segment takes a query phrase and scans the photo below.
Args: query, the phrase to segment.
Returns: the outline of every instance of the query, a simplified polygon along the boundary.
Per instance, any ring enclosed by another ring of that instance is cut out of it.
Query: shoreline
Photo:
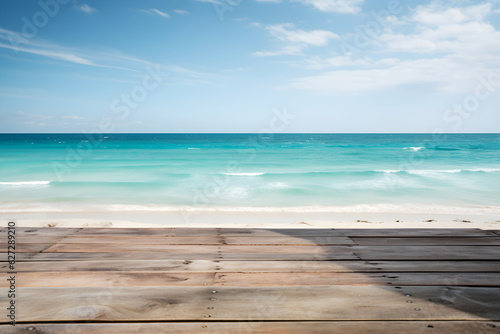
[[[19,212],[5,213],[0,213],[0,220],[4,225],[9,221],[14,221],[18,227],[80,227],[103,228],[142,228],[189,227],[214,228],[221,227],[228,228],[232,227],[239,228],[337,228],[341,229],[384,228],[465,228],[500,229],[500,218],[498,214],[482,214],[478,213],[470,214],[459,213],[455,214],[423,213],[372,213],[368,212],[330,213],[321,212],[313,213],[302,213],[292,212],[288,213],[250,212],[190,212],[189,214],[176,212],[68,212],[61,213]]]

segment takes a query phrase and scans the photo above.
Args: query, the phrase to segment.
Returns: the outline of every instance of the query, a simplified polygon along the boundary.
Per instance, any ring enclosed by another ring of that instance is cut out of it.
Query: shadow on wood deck
[[[16,273],[17,305],[17,326],[0,325],[2,333],[355,333],[500,333],[500,231],[469,229],[308,229],[175,228],[151,229],[85,228],[18,228]],[[0,282],[0,306],[6,310],[8,281],[3,278]],[[2,253],[1,266],[2,276],[7,277],[6,254]],[[3,230],[2,241],[6,246],[6,234]],[[8,323],[5,315],[1,323]]]

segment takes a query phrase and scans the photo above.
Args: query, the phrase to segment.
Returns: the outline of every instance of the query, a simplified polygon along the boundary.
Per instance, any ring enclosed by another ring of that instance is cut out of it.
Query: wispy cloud
[[[202,2],[206,2],[210,3],[219,4],[223,3],[223,0],[197,0],[195,1]]]
[[[70,115],[56,116],[34,113],[30,113],[19,110],[13,113],[6,115],[9,119],[14,120],[18,123],[22,123],[26,125],[29,125],[37,127],[41,127],[54,126],[60,124],[69,124],[68,121],[73,123],[75,122],[80,123],[87,118],[76,115]]]
[[[433,88],[443,92],[468,92],[475,86],[479,77],[500,76],[500,32],[485,19],[492,11],[490,3],[461,7],[447,7],[434,2],[428,5],[422,5],[415,8],[412,13],[400,19],[385,32],[371,41],[372,47],[377,50],[377,54],[394,56],[377,61],[367,58],[354,60],[347,56],[337,56],[327,59],[310,59],[309,68],[332,68],[339,64],[339,69],[294,79],[287,87],[333,94],[341,94],[347,92],[359,93],[404,85],[421,85]],[[365,68],[348,69],[348,66],[356,64]]]
[[[168,13],[161,11],[155,8],[150,8],[148,9],[139,9],[139,11],[140,11],[147,14],[152,15],[157,15],[162,17],[168,19],[171,17]]]
[[[340,55],[335,56],[323,58],[321,57],[315,56],[307,58],[304,60],[306,68],[313,69],[323,69],[335,67],[366,66],[372,64],[370,59],[366,58],[367,59],[353,59],[352,57]]]
[[[339,36],[331,31],[321,30],[314,30],[306,31],[298,29],[295,29],[294,25],[290,23],[278,24],[263,26],[264,29],[268,32],[271,37],[281,45],[278,50],[272,51],[262,51],[254,52],[253,55],[260,56],[292,55],[300,55],[305,48],[309,46],[325,46],[330,40],[339,38]],[[259,24],[255,23],[256,26],[263,27]]]
[[[62,60],[70,62],[84,65],[99,66],[91,61],[73,54],[52,50],[40,49],[18,46],[20,47],[14,47],[8,44],[0,43],[0,48],[4,48],[19,51],[48,57],[50,58]]]
[[[201,85],[212,84],[208,78],[209,74],[196,71],[186,67],[173,64],[162,64],[154,63],[150,61],[127,55],[115,50],[100,50],[78,49],[70,48],[38,39],[33,39],[27,40],[25,46],[12,46],[9,41],[9,35],[14,32],[0,28],[0,50],[5,49],[39,56],[41,57],[22,57],[18,56],[11,59],[18,60],[40,62],[38,58],[43,57],[59,62],[103,68],[125,70],[131,74],[126,77],[105,72],[98,74],[94,73],[86,79],[91,78],[97,80],[118,80],[124,82],[136,82],[147,66],[158,70],[163,76],[167,76],[171,84],[178,84]]]
[[[96,9],[91,7],[87,4],[82,4],[84,5],[77,6],[77,7],[79,10],[84,12],[90,14],[97,11],[96,10]]]
[[[297,46],[289,45],[288,46],[284,46],[281,48],[277,50],[273,51],[265,51],[267,50],[253,52],[252,55],[257,56],[272,56],[293,55],[300,55],[302,54],[303,46],[295,45]]]
[[[26,40],[25,46],[15,46],[10,43],[11,34],[21,35],[18,33],[0,28],[0,48],[14,50],[14,51],[37,55],[76,64],[91,66],[117,69],[131,71],[139,71],[125,66],[120,66],[116,65],[116,59],[107,63],[104,61],[111,56],[93,51],[76,50],[37,39]]]
[[[66,120],[85,120],[86,118],[76,115],[65,115],[60,117],[63,119]]]
[[[40,114],[28,113],[27,113],[23,111],[16,111],[14,114],[14,116],[23,118],[25,119],[36,120],[40,121],[41,120],[48,120],[53,119],[53,116]]]
[[[266,28],[271,35],[281,41],[296,43],[301,43],[318,46],[322,46],[327,44],[330,39],[337,39],[340,37],[338,35],[330,31],[322,30],[316,30],[306,31],[298,29],[294,29],[294,25],[290,23],[286,24],[281,24],[271,25]]]
[[[181,15],[185,15],[189,14],[189,11],[180,9],[175,9],[177,10],[172,10],[176,13]]]
[[[318,10],[325,12],[337,13],[344,14],[353,14],[357,13],[361,11],[361,6],[364,2],[364,0],[290,0],[290,2],[295,2],[310,6]],[[198,0],[196,1],[211,3],[221,5],[225,4],[227,5],[231,5],[231,1],[227,0]],[[264,3],[283,3],[283,0],[255,0],[253,1]]]
[[[293,2],[297,2],[308,5],[312,6],[314,8],[324,12],[329,12],[347,14],[353,14],[357,13],[361,11],[361,6],[365,0],[290,0]]]

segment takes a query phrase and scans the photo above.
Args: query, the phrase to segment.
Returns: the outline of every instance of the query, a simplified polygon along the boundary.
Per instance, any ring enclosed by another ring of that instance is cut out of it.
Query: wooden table
[[[0,333],[324,333],[500,333],[500,231],[467,229],[301,229],[187,228],[16,228],[16,327],[9,325],[7,316],[9,281],[9,265],[6,254],[7,234],[4,227],[0,240],[5,249],[1,259],[0,304],[3,313],[0,318]]]

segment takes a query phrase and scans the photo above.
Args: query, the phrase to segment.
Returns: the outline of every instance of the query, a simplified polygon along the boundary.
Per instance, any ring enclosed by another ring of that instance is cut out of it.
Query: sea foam
[[[21,181],[19,182],[0,182],[0,185],[9,185],[16,186],[33,185],[46,185],[51,183],[53,181]]]

